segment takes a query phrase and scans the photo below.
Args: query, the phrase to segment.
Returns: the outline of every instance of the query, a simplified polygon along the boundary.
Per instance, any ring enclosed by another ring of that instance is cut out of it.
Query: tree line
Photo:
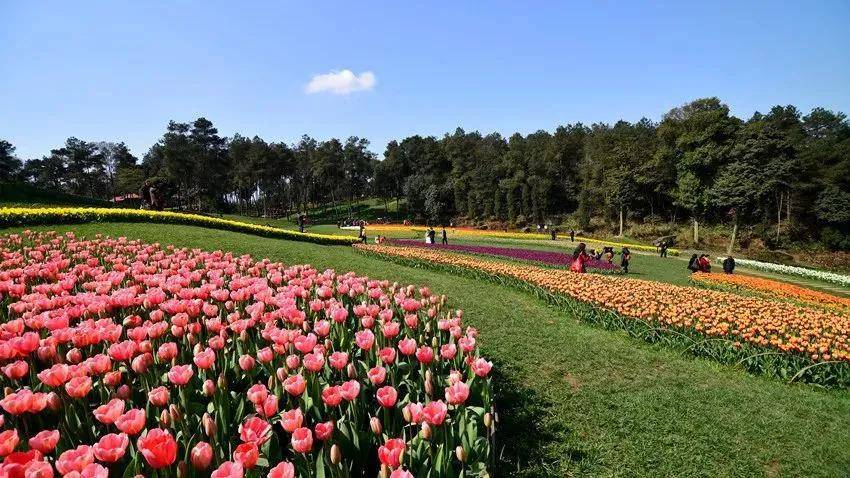
[[[43,158],[20,162],[9,142],[0,142],[0,180],[13,178],[77,194],[108,197],[137,191],[145,179],[167,189],[172,206],[200,210],[234,210],[274,215],[305,211],[315,205],[350,205],[367,196],[405,204],[403,218],[439,223],[460,219],[470,222],[496,222],[512,225],[572,222],[583,229],[600,220],[621,234],[629,221],[691,223],[696,241],[703,224],[725,224],[736,234],[740,226],[755,229],[762,238],[777,245],[789,239],[815,239],[832,248],[850,249],[850,123],[844,114],[817,107],[805,115],[793,106],[776,106],[766,113],[756,113],[746,120],[737,119],[718,98],[704,98],[670,110],[657,122],[645,118],[635,122],[570,124],[525,135],[469,132],[459,128],[441,137],[416,135],[388,142],[381,161],[369,149],[369,140],[356,137],[320,141],[305,135],[295,144],[268,142],[256,136],[222,137],[210,121],[202,117],[190,123],[170,122],[162,138],[138,162],[122,143],[91,143],[72,138]]]

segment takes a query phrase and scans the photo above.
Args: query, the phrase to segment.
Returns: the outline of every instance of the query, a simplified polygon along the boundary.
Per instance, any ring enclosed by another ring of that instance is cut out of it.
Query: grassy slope
[[[61,231],[72,230],[91,236],[98,232],[186,246],[228,250],[295,263],[309,262],[319,267],[333,267],[387,279],[426,285],[449,296],[453,304],[466,310],[465,320],[479,329],[483,352],[496,361],[499,369],[500,445],[504,447],[498,474],[514,477],[519,466],[526,476],[774,476],[839,476],[850,470],[850,391],[827,391],[804,385],[787,385],[633,340],[620,333],[605,331],[578,322],[564,311],[549,306],[527,294],[493,284],[392,264],[360,255],[349,248],[318,246],[184,226],[133,224],[90,224],[54,228]]]

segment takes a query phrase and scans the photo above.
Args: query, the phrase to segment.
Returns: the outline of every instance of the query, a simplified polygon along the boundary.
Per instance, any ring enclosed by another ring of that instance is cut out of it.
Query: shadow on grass
[[[587,456],[587,452],[576,445],[577,439],[566,423],[552,416],[552,404],[541,396],[534,390],[520,383],[505,365],[501,363],[494,366],[493,382],[498,418],[495,441],[495,465],[492,470],[495,477],[538,476],[563,476],[564,470],[572,468]]]

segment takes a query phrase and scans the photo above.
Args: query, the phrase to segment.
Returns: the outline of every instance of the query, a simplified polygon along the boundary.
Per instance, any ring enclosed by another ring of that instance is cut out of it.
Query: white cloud
[[[339,71],[333,71],[329,73],[314,75],[309,83],[305,86],[305,91],[310,94],[327,91],[334,94],[345,95],[359,91],[367,91],[372,89],[376,82],[376,78],[373,72],[369,71],[365,71],[358,75],[347,69]]]

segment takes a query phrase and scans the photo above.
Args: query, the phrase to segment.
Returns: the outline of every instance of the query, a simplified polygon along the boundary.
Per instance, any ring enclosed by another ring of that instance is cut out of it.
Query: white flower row
[[[824,271],[806,268],[746,259],[736,259],[736,264],[759,270],[793,275],[817,279],[850,287],[850,276]],[[723,258],[717,258],[722,261]]]

